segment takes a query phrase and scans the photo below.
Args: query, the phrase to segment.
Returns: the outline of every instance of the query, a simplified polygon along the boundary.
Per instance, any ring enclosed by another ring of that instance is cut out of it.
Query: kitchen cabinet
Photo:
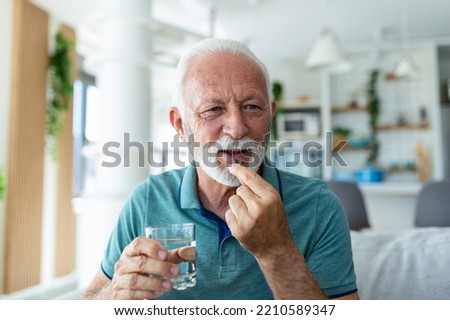
[[[277,139],[282,141],[301,140],[320,140],[322,134],[321,131],[320,104],[316,102],[314,103],[303,103],[300,101],[281,101],[279,104],[279,110],[277,113],[275,121],[277,122]]]
[[[297,174],[312,177],[321,178],[322,150],[320,150],[320,144],[322,137],[321,110],[319,101],[284,100],[279,102],[280,108],[275,120],[277,123],[277,141],[271,145],[268,152],[269,158],[274,161],[277,168]]]

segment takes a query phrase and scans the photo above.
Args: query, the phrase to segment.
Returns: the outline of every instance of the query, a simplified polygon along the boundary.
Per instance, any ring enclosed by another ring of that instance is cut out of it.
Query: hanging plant
[[[3,173],[3,170],[0,169],[0,200],[1,202],[4,198],[5,190],[6,189],[5,180]]]
[[[379,69],[373,69],[370,74],[369,80],[367,88],[368,104],[369,120],[370,134],[369,138],[371,149],[367,161],[367,165],[372,166],[376,166],[378,158],[379,152],[379,142],[377,136],[377,128],[380,112],[380,102],[378,92],[378,83]]]
[[[63,34],[59,31],[55,36],[55,50],[50,56],[48,73],[49,83],[49,100],[47,106],[47,134],[49,138],[49,145],[50,151],[56,159],[58,154],[57,145],[58,139],[63,131],[63,120],[65,115],[69,109],[69,103],[72,97],[73,89],[71,78],[70,51],[74,44],[73,42],[65,38]]]
[[[273,82],[272,87],[273,98],[277,104],[277,108],[273,117],[272,120],[271,135],[272,141],[276,141],[277,139],[277,117],[282,111],[281,105],[279,104],[282,98],[283,91],[283,87],[281,83],[277,81]]]
[[[356,172],[356,176],[359,182],[381,182],[384,178],[384,171],[377,166],[377,162],[379,153],[379,143],[377,135],[377,127],[381,109],[378,91],[378,85],[379,69],[373,69],[370,73],[369,79],[367,85],[368,108],[369,118],[369,130],[370,128],[369,142],[371,148],[367,160],[367,167],[362,168]]]

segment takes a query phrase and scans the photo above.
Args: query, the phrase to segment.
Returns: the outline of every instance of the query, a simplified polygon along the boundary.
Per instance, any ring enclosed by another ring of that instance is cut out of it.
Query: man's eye
[[[209,109],[208,108],[207,112],[211,112],[213,113],[222,111],[222,108],[220,107],[213,107]]]
[[[224,108],[219,106],[215,106],[217,107],[212,107],[201,112],[201,115],[204,117],[212,117],[220,115],[223,112]]]
[[[249,105],[245,105],[244,109],[250,111],[258,111],[262,109],[258,106],[253,104],[247,104]]]

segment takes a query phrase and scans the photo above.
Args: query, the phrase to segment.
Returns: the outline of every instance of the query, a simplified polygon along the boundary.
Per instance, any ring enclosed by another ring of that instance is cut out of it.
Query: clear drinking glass
[[[168,250],[189,246],[195,246],[195,225],[192,223],[186,223],[182,224],[173,224],[162,226],[152,226],[146,227],[146,236],[159,242]],[[195,261],[186,261],[178,264],[180,271],[178,278],[172,278],[173,288],[177,290],[184,290],[190,287],[194,287],[196,284],[196,270]]]

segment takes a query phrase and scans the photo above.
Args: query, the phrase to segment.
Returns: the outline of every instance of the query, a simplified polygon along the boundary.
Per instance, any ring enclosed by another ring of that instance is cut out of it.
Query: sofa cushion
[[[373,233],[365,231],[351,231],[353,254],[359,294],[361,299],[382,299],[386,300],[401,299],[450,299],[450,227],[428,227],[402,231],[383,233]]]

